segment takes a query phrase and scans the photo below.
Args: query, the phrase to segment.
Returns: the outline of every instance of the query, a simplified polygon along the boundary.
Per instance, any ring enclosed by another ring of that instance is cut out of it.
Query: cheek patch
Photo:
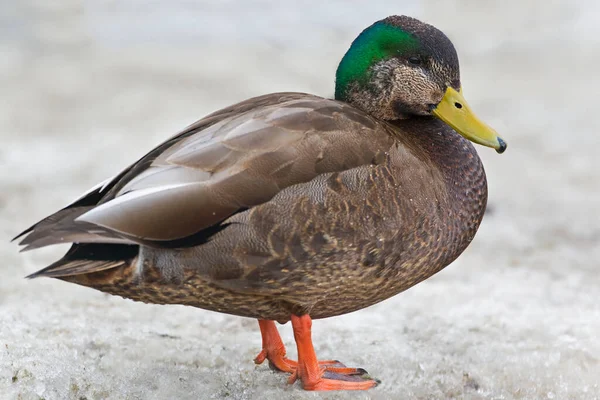
[[[403,109],[403,114],[417,113],[415,114],[425,115],[429,114],[430,104],[437,104],[443,96],[443,92],[433,83],[421,68],[403,66],[397,69],[394,79],[394,93],[392,97],[394,100],[394,109],[399,111]]]

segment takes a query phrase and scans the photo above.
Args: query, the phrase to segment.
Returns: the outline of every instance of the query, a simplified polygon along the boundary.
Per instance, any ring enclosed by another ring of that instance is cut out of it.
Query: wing
[[[184,243],[191,237],[196,244],[223,228],[222,221],[234,214],[268,201],[284,188],[311,180],[324,173],[341,171],[371,163],[390,148],[393,142],[388,126],[343,103],[301,93],[278,93],[251,99],[220,111],[197,122],[159,146],[107,183],[95,189],[72,205],[47,218],[23,233],[27,235],[21,243],[31,248],[65,242],[137,243],[155,246],[170,246]]]

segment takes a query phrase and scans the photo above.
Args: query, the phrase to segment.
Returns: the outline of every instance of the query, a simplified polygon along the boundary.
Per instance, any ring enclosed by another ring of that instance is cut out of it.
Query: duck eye
[[[408,58],[409,63],[413,64],[414,65],[421,65],[421,60],[420,58],[415,56],[412,56]]]

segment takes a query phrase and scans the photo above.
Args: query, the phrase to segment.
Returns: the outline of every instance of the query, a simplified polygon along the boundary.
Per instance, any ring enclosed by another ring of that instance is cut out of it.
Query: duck
[[[133,300],[157,304],[179,304],[258,320],[263,346],[254,361],[258,364],[268,361],[273,369],[289,374],[288,383],[299,381],[304,390],[367,390],[380,383],[361,368],[351,368],[336,360],[318,360],[312,341],[312,321],[361,310],[389,298],[434,275],[455,260],[473,240],[485,212],[488,194],[485,170],[472,142],[504,152],[507,142],[475,115],[463,96],[457,52],[449,38],[435,27],[408,16],[390,16],[367,27],[352,43],[336,68],[334,99],[296,92],[274,93],[252,98],[215,112],[190,125],[111,178],[93,188],[71,204],[35,224],[17,236],[23,251],[58,244],[72,244],[64,257],[28,277],[52,277]],[[275,325],[291,322],[299,359],[286,358],[286,349]]]

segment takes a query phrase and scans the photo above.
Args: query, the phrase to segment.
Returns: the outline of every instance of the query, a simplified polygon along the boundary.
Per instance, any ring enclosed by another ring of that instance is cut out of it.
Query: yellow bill
[[[433,114],[450,126],[465,138],[473,142],[496,149],[497,153],[503,153],[507,146],[505,141],[490,127],[483,122],[473,113],[468,104],[462,95],[462,91],[457,91],[451,87],[448,87],[441,101],[433,111]]]

